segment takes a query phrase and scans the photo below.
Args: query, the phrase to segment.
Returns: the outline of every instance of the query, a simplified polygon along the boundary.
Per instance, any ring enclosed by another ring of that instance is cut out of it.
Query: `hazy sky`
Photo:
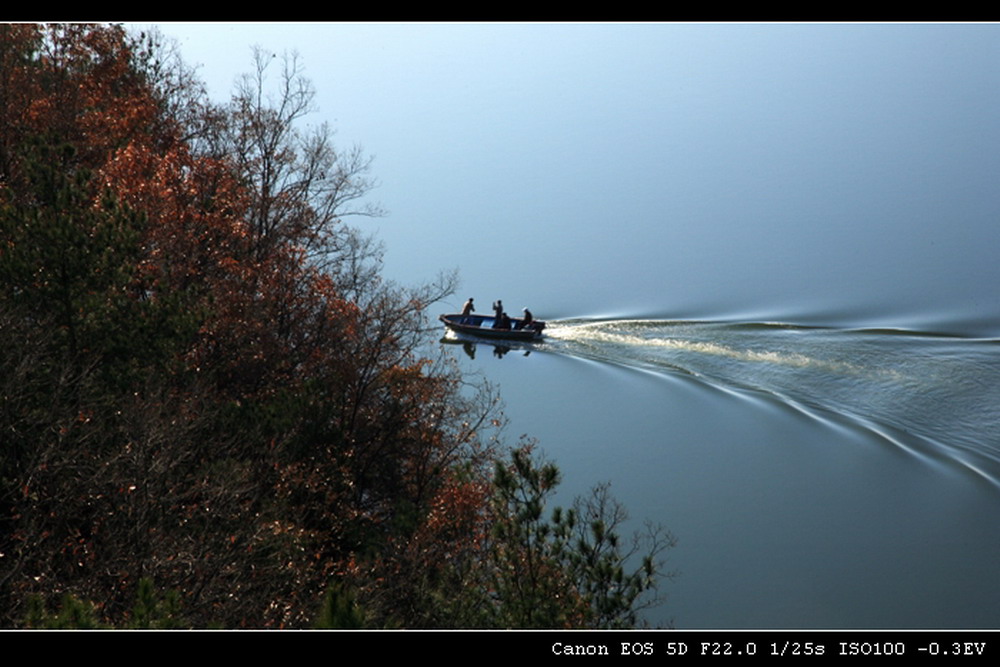
[[[776,320],[806,324],[894,326],[1000,335],[1000,24],[324,23],[318,24],[160,24],[220,100],[251,65],[251,46],[299,53],[318,94],[314,122],[329,122],[342,145],[360,144],[375,158],[376,198],[390,214],[358,225],[377,231],[387,246],[386,276],[409,284],[430,279],[440,270],[458,267],[463,283],[450,308],[473,296],[483,311],[498,297],[514,312],[528,305],[540,319],[585,316]],[[501,363],[482,345],[475,360],[502,389],[514,433],[530,433],[561,466],[572,494],[608,478],[636,518],[665,522],[681,539],[669,562],[683,574],[669,586],[668,612],[683,627],[779,627],[784,623],[888,624],[937,618],[958,609],[963,618],[989,617],[991,588],[983,585],[996,554],[996,534],[980,524],[996,499],[960,476],[902,467],[897,450],[865,421],[841,423],[834,401],[834,419],[803,419],[801,408],[757,396],[718,392],[682,373],[632,373],[659,358],[638,347],[625,363],[583,364],[560,354],[509,355]],[[851,386],[842,376],[788,367],[788,375],[838,391]],[[749,367],[722,359],[719,366],[760,374],[747,386],[769,386],[771,366]],[[900,384],[898,406],[927,398]],[[935,371],[964,369],[931,356]],[[793,330],[779,342],[798,354]],[[846,363],[863,363],[851,349],[841,350]],[[989,364],[969,379],[987,378]]]
[[[465,292],[484,304],[503,294],[562,316],[619,312],[770,310],[802,315],[829,310],[879,311],[883,304],[903,312],[955,308],[995,312],[998,303],[975,292],[995,285],[1000,163],[1000,25],[985,24],[356,23],[159,24],[219,98],[227,95],[236,76],[249,70],[251,44],[279,53],[297,50],[318,93],[314,122],[330,122],[341,144],[359,144],[375,157],[376,197],[390,214],[370,224],[388,245],[386,273],[407,283],[429,279],[440,269],[459,267]]]

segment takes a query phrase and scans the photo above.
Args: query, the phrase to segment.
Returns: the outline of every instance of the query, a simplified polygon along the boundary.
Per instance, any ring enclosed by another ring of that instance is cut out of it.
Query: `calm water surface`
[[[405,284],[456,266],[463,282],[452,309],[472,295],[483,311],[498,297],[516,314],[525,305],[552,324],[546,343],[497,356],[492,346],[476,345],[473,360],[457,345],[448,349],[501,388],[513,438],[526,432],[564,469],[566,499],[606,480],[636,519],[664,523],[680,540],[669,559],[678,576],[665,587],[670,599],[650,617],[683,628],[1000,628],[1000,297],[1000,200],[999,25],[569,25],[488,30],[422,69],[408,57],[406,73],[440,96],[416,125],[409,104],[383,105],[375,144],[389,208],[400,216],[383,224],[387,272]],[[468,77],[440,68],[441,62],[473,64]]]
[[[204,64],[218,99],[227,99],[234,75],[251,64],[240,44],[299,51],[316,84],[321,119],[336,125],[341,148],[357,141],[376,158],[377,199],[391,214],[368,229],[386,243],[384,276],[403,285],[425,282],[442,270],[459,269],[463,289],[445,311],[473,296],[483,311],[499,297],[517,314],[524,305],[552,324],[544,344],[497,355],[491,345],[447,346],[468,368],[500,386],[513,437],[526,432],[563,468],[565,501],[605,480],[636,517],[662,523],[677,535],[668,602],[650,617],[683,628],[1000,628],[1000,377],[1000,261],[1000,114],[1000,24],[448,23],[168,25],[190,61]]]
[[[581,318],[550,322],[545,342],[506,350],[487,343],[449,347],[473,369],[500,385],[514,431],[535,436],[566,474],[561,503],[599,481],[609,481],[636,521],[649,518],[669,528],[680,541],[668,558],[677,576],[665,585],[668,601],[649,615],[654,623],[672,622],[677,628],[995,628],[1000,620],[1000,521],[1000,431],[1000,341],[906,330],[799,326],[792,323]]]

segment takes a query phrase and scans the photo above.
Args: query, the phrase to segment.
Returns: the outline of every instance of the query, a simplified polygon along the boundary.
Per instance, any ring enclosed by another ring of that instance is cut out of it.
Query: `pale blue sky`
[[[376,230],[387,245],[386,275],[406,283],[428,280],[440,270],[458,266],[463,282],[451,308],[473,295],[482,310],[499,297],[515,312],[527,304],[539,318],[603,316],[709,319],[691,338],[721,341],[718,320],[748,319],[846,327],[872,325],[1000,336],[1000,112],[1000,24],[354,24],[161,24],[220,99],[251,65],[250,46],[298,51],[318,93],[315,122],[329,122],[341,144],[360,144],[375,156],[376,196],[390,215],[360,225]],[[928,397],[905,382],[878,396],[886,413],[860,420],[838,412],[838,395],[858,401],[863,415],[873,406],[855,387],[879,390],[884,386],[825,372],[717,361],[726,373],[747,372],[730,385],[688,381],[711,374],[711,355],[690,366],[636,345],[630,358],[596,344],[602,363],[580,363],[569,355],[514,352],[499,360],[482,344],[472,365],[502,389],[513,434],[529,433],[565,471],[564,493],[576,494],[605,479],[636,518],[662,522],[681,538],[668,563],[682,574],[668,585],[666,613],[682,627],[886,626],[989,622],[997,535],[988,527],[995,494],[951,469],[934,467],[949,455],[903,456],[880,425],[935,418],[905,412]],[[906,355],[902,336],[858,336],[808,333],[792,328],[732,327],[734,350],[760,334],[773,352],[825,356],[833,340],[848,341],[830,352],[850,365],[870,363],[887,349]],[[914,348],[912,369],[932,383],[965,371],[947,342],[945,353]],[[955,431],[975,434],[983,416],[963,392]],[[737,388],[771,386],[781,401]],[[984,363],[967,381],[986,380],[992,366]],[[687,336],[663,325],[662,336]]]
[[[376,197],[390,213],[372,224],[388,246],[386,272],[407,283],[429,279],[440,269],[459,267],[464,288],[485,303],[501,295],[564,316],[612,312],[779,311],[804,317],[827,311],[893,309],[899,317],[946,317],[945,308],[995,312],[998,304],[975,293],[1000,278],[994,257],[998,237],[1000,148],[1000,26],[989,24],[351,23],[175,24],[161,24],[219,98],[227,94],[236,75],[249,69],[253,43],[278,53],[296,49],[318,93],[314,122],[329,121],[342,144],[360,144],[375,157]]]

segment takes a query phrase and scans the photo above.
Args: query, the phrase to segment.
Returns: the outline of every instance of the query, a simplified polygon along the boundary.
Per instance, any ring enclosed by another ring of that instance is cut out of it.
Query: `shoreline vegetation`
[[[336,148],[327,125],[306,126],[315,93],[295,55],[275,56],[258,49],[228,103],[213,103],[172,42],[157,33],[133,34],[116,25],[0,25],[0,390],[0,628],[628,628],[645,626],[642,611],[656,602],[672,535],[656,526],[630,541],[619,535],[628,518],[604,485],[566,510],[546,508],[560,475],[530,441],[504,443],[502,405],[487,385],[472,390],[446,354],[428,354],[426,309],[455,290],[455,274],[412,289],[390,284],[380,276],[380,245],[344,220],[382,215],[369,201],[371,162],[359,148]]]

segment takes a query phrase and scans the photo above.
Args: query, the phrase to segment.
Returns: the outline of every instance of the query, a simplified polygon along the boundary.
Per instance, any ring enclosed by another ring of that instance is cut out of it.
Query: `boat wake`
[[[725,390],[765,395],[818,418],[846,423],[870,432],[918,456],[956,461],[1000,487],[1000,373],[1000,340],[973,339],[894,329],[834,329],[761,322],[699,322],[662,320],[613,319],[550,321],[541,350],[653,372],[685,376]]]

